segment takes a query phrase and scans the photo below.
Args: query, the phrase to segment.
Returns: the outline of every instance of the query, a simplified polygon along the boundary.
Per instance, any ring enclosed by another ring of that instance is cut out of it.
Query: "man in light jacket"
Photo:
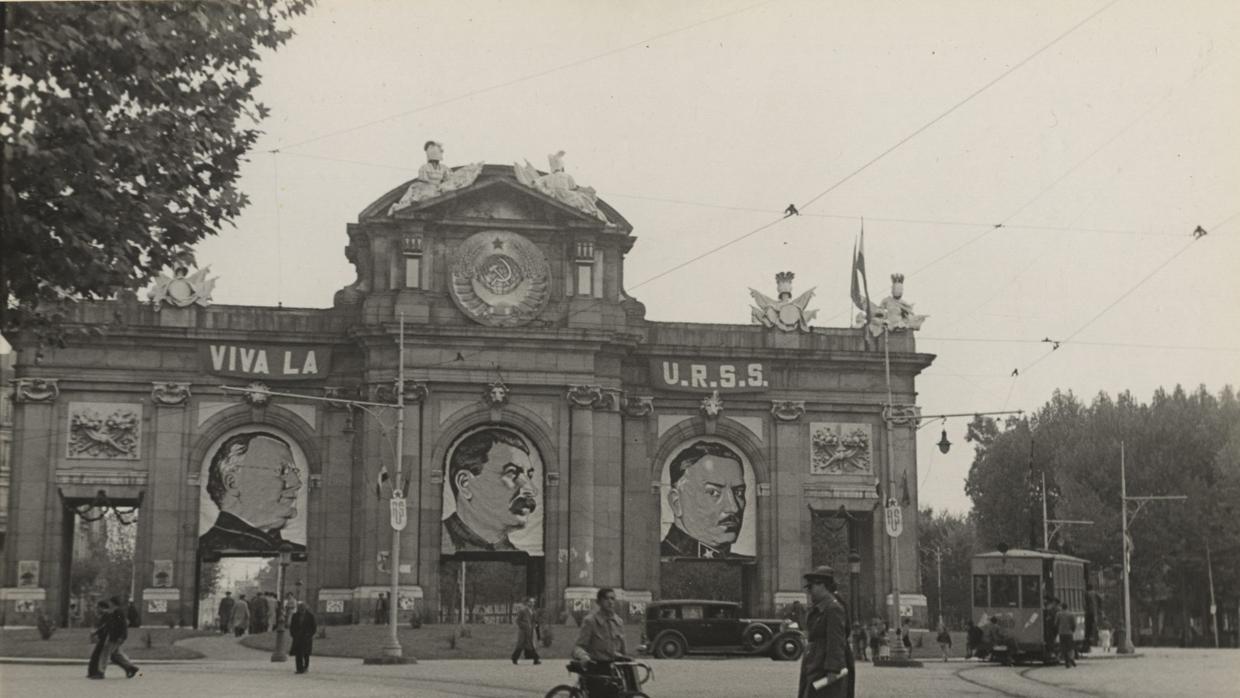
[[[233,608],[231,618],[231,625],[233,629],[235,637],[241,638],[248,629],[250,624],[250,610],[249,605],[244,594],[241,594]]]

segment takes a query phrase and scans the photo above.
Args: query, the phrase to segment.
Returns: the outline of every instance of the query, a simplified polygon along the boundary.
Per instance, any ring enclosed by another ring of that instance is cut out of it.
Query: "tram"
[[[1065,609],[1077,616],[1074,640],[1078,651],[1086,651],[1087,592],[1086,583],[1089,562],[1083,559],[1059,553],[1020,549],[1004,549],[975,555],[972,560],[972,617],[979,627],[985,628],[995,618],[998,628],[988,633],[991,659],[1005,663],[1024,661],[1053,661],[1056,654],[1056,636],[1052,618],[1045,617],[1044,598],[1057,597]]]

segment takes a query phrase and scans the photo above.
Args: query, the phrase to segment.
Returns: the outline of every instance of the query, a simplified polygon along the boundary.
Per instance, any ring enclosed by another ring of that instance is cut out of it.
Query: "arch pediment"
[[[491,222],[510,221],[590,228],[598,230],[611,230],[628,235],[633,227],[612,207],[600,198],[595,204],[608,220],[604,221],[587,212],[558,200],[518,181],[512,166],[487,164],[473,183],[468,186],[415,202],[397,211],[390,211],[416,180],[412,179],[389,191],[365,208],[359,215],[359,221],[448,219],[464,221],[474,220]]]

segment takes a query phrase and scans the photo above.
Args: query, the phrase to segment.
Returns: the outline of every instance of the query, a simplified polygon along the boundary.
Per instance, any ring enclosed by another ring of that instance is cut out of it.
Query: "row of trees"
[[[975,446],[975,457],[965,487],[972,500],[977,545],[984,550],[1005,543],[1013,547],[1042,548],[1041,481],[1045,474],[1048,516],[1053,519],[1094,521],[1094,525],[1064,527],[1051,542],[1052,548],[1088,559],[1097,568],[1117,577],[1122,560],[1120,450],[1123,443],[1129,495],[1188,495],[1186,502],[1156,502],[1143,507],[1130,530],[1133,547],[1131,575],[1134,609],[1160,619],[1166,614],[1180,615],[1179,632],[1186,632],[1189,617],[1209,619],[1209,580],[1212,575],[1218,602],[1233,608],[1240,593],[1240,403],[1230,386],[1214,396],[1203,386],[1190,393],[1178,386],[1169,392],[1160,388],[1146,404],[1126,392],[1112,398],[1103,392],[1087,404],[1069,392],[1057,392],[1034,416],[1000,422],[979,416],[970,424],[968,438]],[[940,526],[932,517],[930,532]]]

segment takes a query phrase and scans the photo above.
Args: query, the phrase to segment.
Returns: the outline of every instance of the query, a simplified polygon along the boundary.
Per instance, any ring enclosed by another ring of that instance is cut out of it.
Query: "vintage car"
[[[788,620],[743,618],[740,604],[713,600],[669,600],[647,604],[642,633],[642,643],[637,651],[661,658],[679,658],[688,653],[764,655],[776,660],[791,661],[799,659],[805,648],[805,636],[796,623]]]

